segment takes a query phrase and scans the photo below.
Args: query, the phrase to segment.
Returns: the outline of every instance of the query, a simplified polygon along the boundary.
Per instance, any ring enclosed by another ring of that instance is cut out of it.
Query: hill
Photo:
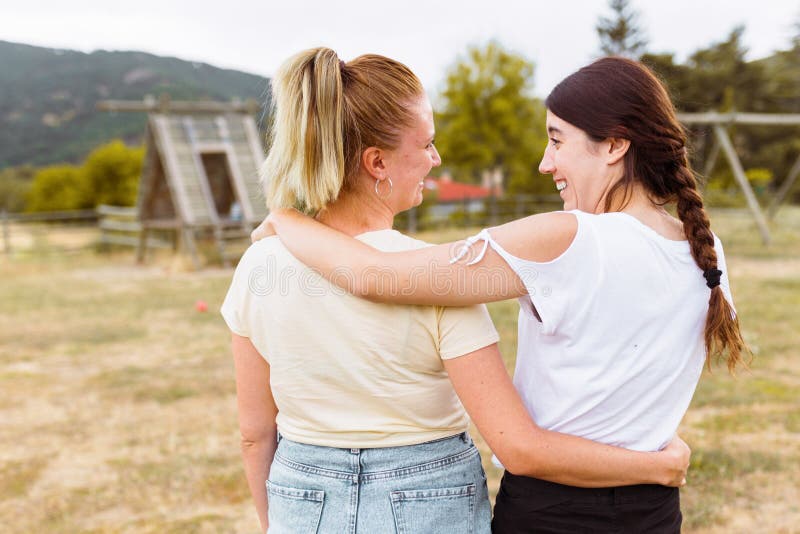
[[[144,113],[112,113],[96,111],[96,101],[107,99],[126,99],[139,100],[148,94],[159,95],[166,92],[174,99],[206,99],[228,101],[233,98],[265,100],[269,81],[264,77],[237,71],[218,68],[211,65],[133,51],[95,51],[91,53],[39,47],[0,40],[0,96],[0,169],[24,164],[41,165],[58,162],[78,162],[95,147],[113,138],[121,138],[131,144],[142,142],[146,118]]]

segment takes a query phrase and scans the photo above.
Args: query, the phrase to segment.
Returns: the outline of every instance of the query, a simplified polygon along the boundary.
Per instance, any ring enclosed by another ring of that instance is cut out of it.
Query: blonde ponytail
[[[408,106],[424,93],[421,83],[405,65],[391,59],[376,55],[364,55],[347,64],[341,61],[333,50],[326,48],[315,48],[298,53],[283,64],[273,79],[271,146],[260,173],[269,209],[295,207],[307,212],[319,211],[336,199],[341,191],[348,188],[359,169],[361,152],[368,147],[395,148],[399,142],[399,131],[414,122]]]
[[[267,204],[269,208],[298,207],[308,211],[317,211],[337,197],[344,181],[344,168],[342,114],[343,100],[339,58],[331,49],[317,48],[298,53],[283,64],[273,80],[273,118],[271,128],[272,144],[261,170],[262,181],[267,185]]]

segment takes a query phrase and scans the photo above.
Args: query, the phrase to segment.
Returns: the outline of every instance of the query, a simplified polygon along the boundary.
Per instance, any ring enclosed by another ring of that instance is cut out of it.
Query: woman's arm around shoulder
[[[485,239],[448,243],[405,252],[382,252],[293,210],[275,210],[269,215],[268,222],[290,252],[304,263],[317,270],[331,282],[354,294],[378,302],[430,305],[465,305],[509,299],[527,294],[525,285],[513,268]],[[517,258],[530,261],[551,261],[568,249],[577,231],[577,219],[572,213],[554,212],[526,217],[489,230],[489,235],[497,246]],[[389,292],[385,288],[397,288]]]

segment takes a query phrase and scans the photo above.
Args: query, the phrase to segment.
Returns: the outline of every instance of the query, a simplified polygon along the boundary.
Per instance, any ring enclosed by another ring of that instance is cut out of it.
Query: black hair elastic
[[[720,285],[722,271],[718,269],[713,268],[705,271],[703,275],[706,280],[708,288],[712,289]]]

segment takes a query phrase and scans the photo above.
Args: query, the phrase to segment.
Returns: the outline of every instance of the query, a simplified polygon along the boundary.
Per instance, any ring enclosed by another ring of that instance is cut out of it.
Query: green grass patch
[[[721,448],[702,448],[693,450],[688,476],[689,484],[682,492],[684,521],[683,527],[687,530],[704,527],[714,524],[724,524],[725,518],[718,512],[725,502],[739,495],[739,486],[722,483],[724,481],[733,481],[740,482],[743,477],[756,472],[776,472],[786,468],[791,464],[790,460],[782,459],[779,455],[753,451],[735,453],[726,451]]]

